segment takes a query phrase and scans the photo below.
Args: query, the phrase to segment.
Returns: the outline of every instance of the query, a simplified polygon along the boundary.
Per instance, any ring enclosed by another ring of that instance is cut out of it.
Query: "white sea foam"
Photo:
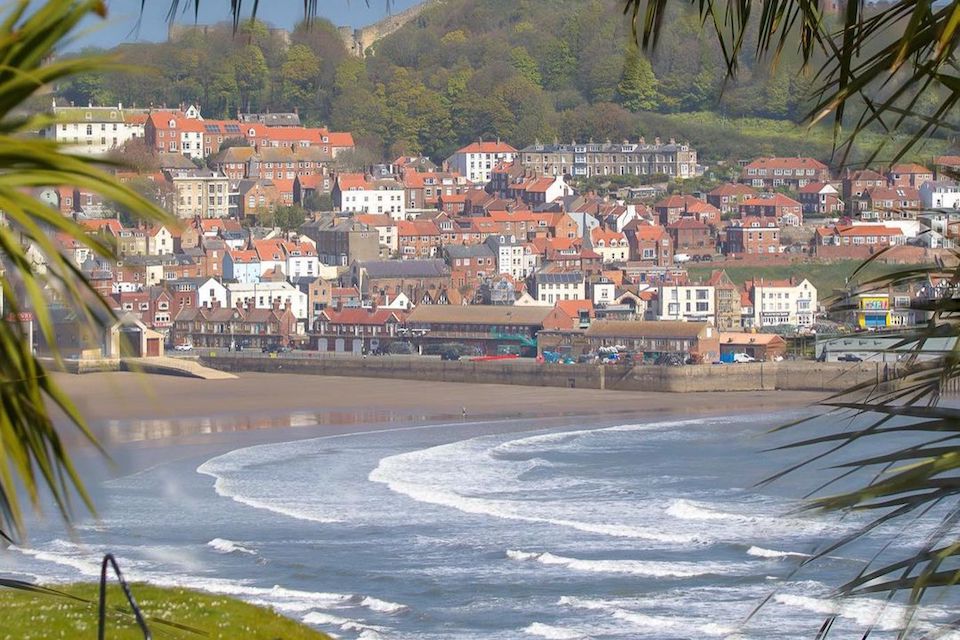
[[[402,454],[381,460],[379,466],[369,474],[369,480],[385,484],[393,491],[421,502],[452,508],[467,513],[492,516],[503,519],[555,525],[585,532],[617,537],[641,539],[661,543],[685,545],[710,542],[708,538],[688,533],[669,533],[653,527],[644,527],[613,523],[599,523],[533,514],[529,503],[464,496],[452,491],[404,480],[414,473],[414,469],[423,469],[422,465],[417,459],[417,455],[424,452],[413,452],[409,454]]]
[[[387,627],[367,624],[362,620],[351,619],[323,612],[310,612],[301,619],[306,624],[327,627],[337,627],[339,630],[359,633],[367,632],[380,633],[388,631]]]
[[[565,567],[578,572],[623,574],[647,577],[664,578],[683,578],[707,575],[727,575],[743,573],[746,567],[741,565],[713,562],[666,562],[627,560],[586,560],[557,555],[547,552],[535,553],[513,550],[507,550],[507,557],[519,561],[534,561],[545,565]]]
[[[626,609],[613,602],[565,596],[559,599],[558,605],[572,608],[599,612],[628,624],[637,631],[672,631],[679,632],[685,636],[725,636],[734,632],[734,628],[715,623],[700,623],[688,616],[673,617],[658,615],[651,615]]]
[[[747,550],[747,554],[756,557],[773,559],[776,558],[799,557],[805,558],[812,557],[808,554],[795,552],[779,551],[756,546],[752,546]]]
[[[900,629],[904,622],[907,611],[903,606],[865,598],[846,599],[838,601],[793,594],[778,594],[773,597],[776,602],[792,608],[798,608],[822,615],[836,615],[853,621],[860,627],[874,626],[882,631],[891,631]]]
[[[219,538],[215,538],[207,543],[207,545],[219,553],[225,554],[234,553],[234,552],[252,555],[257,555],[256,551],[242,546],[237,543],[227,539]]]
[[[535,622],[525,628],[523,633],[552,640],[579,640],[586,637],[585,633],[571,629]]]
[[[360,605],[374,611],[390,614],[394,614],[404,612],[410,608],[405,605],[383,600],[369,596],[365,596],[360,600]]]
[[[696,504],[691,501],[683,499],[677,499],[672,501],[669,507],[665,510],[667,514],[675,518],[686,520],[726,520],[735,519],[739,517],[738,515],[712,510]]]

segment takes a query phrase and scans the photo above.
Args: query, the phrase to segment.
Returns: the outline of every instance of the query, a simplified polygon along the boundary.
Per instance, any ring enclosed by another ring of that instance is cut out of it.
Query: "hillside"
[[[720,50],[710,35],[704,36],[693,4],[671,3],[666,29],[652,58],[637,52],[619,0],[445,0],[425,8],[416,18],[368,48],[363,59],[349,54],[336,27],[322,19],[293,30],[289,43],[263,26],[246,24],[235,38],[227,24],[198,33],[187,32],[171,43],[125,45],[116,51],[122,61],[156,67],[155,76],[82,77],[60,88],[60,95],[69,101],[147,105],[200,103],[208,117],[227,116],[241,110],[299,111],[303,120],[354,132],[356,139],[376,156],[393,157],[402,153],[423,153],[440,160],[456,148],[479,137],[504,139],[519,147],[538,140],[616,140],[641,136],[688,139],[700,148],[707,163],[767,153],[803,153],[830,160],[830,132],[825,127],[809,132],[791,127],[786,149],[778,146],[779,123],[801,121],[808,107],[802,101],[809,84],[797,60],[785,55],[775,70],[745,54],[737,81],[726,83]],[[938,104],[937,90],[930,88],[920,102],[928,107]],[[756,34],[748,34],[743,51],[754,51]],[[941,146],[916,151],[917,158],[933,155]],[[715,120],[687,118],[692,113],[713,115]],[[711,140],[711,132],[723,129],[723,137]]]

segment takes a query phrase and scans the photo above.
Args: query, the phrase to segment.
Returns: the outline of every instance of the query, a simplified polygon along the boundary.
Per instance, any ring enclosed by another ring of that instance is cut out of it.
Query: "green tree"
[[[251,111],[257,107],[268,84],[268,76],[269,72],[266,61],[260,48],[252,43],[243,47],[229,58],[229,65],[233,70],[239,98],[239,104],[247,111]]]
[[[657,109],[659,103],[656,77],[649,61],[635,46],[629,47],[625,56],[623,70],[620,82],[617,87],[618,102],[631,111],[651,111]]]
[[[311,212],[320,211],[333,211],[333,200],[331,194],[317,191],[311,191],[308,196],[304,198],[303,206],[306,210]]]
[[[542,85],[542,79],[539,65],[524,47],[518,46],[512,49],[510,53],[511,63],[514,68],[530,83],[538,86]]]
[[[257,213],[257,217],[258,225],[266,227],[278,227],[284,231],[289,231],[297,229],[304,223],[307,214],[305,209],[298,205],[277,206],[273,211],[264,210]]]
[[[318,77],[320,73],[320,61],[310,48],[302,44],[294,44],[287,51],[279,76],[280,86],[280,98],[285,105],[297,106],[310,104],[316,97]]]

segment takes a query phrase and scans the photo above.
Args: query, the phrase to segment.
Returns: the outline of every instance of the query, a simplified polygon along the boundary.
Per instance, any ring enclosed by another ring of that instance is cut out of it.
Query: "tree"
[[[630,46],[625,57],[623,71],[620,82],[617,87],[618,102],[631,111],[651,111],[656,109],[659,103],[659,98],[657,88],[657,80],[650,62],[635,46]]]
[[[302,44],[294,44],[287,50],[284,62],[280,70],[280,98],[285,105],[306,105],[311,103],[316,97],[318,77],[320,73],[320,61],[310,48]]]
[[[320,192],[313,190],[303,199],[303,206],[306,210],[311,212],[320,211],[333,211],[333,201],[331,193]]]
[[[257,216],[257,222],[259,226],[268,227],[278,227],[285,232],[297,229],[304,223],[307,214],[304,208],[298,205],[286,205],[277,207],[273,211],[267,210],[258,211]]]
[[[46,342],[56,351],[56,338],[47,297],[48,288],[56,288],[58,297],[85,318],[110,317],[110,309],[54,240],[61,234],[107,259],[116,259],[113,246],[101,238],[85,233],[83,227],[29,195],[29,189],[74,184],[100,193],[107,199],[137,212],[144,221],[169,222],[170,218],[152,203],[101,169],[95,160],[68,153],[55,142],[28,136],[33,121],[16,117],[19,107],[42,89],[79,74],[96,73],[109,63],[105,58],[86,55],[55,59],[55,49],[84,19],[106,10],[99,0],[49,0],[26,11],[26,3],[8,8],[0,40],[0,57],[7,61],[0,71],[0,119],[7,124],[0,132],[0,197],[7,225],[0,225],[0,245],[2,297],[6,313],[31,312]],[[22,494],[37,509],[42,487],[46,487],[63,518],[72,517],[71,495],[77,495],[88,508],[91,503],[54,424],[47,404],[61,408],[70,424],[87,440],[96,441],[73,403],[58,388],[34,353],[22,322],[0,322],[0,471],[0,529],[6,537],[23,534]],[[31,269],[25,245],[35,245],[48,258],[45,274]]]
[[[253,44],[248,44],[235,53],[230,58],[229,66],[233,69],[237,89],[240,99],[240,104],[245,110],[250,111],[258,105],[264,91],[268,84],[268,77],[269,71],[263,54],[260,48]]]

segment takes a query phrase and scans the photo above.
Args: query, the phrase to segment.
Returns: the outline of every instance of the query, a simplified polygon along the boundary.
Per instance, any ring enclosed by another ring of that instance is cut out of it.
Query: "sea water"
[[[893,537],[898,554],[922,543],[936,522],[935,514],[905,529],[880,529],[874,537],[834,551],[813,564],[800,565],[829,542],[862,526],[865,517],[848,514],[798,514],[799,499],[831,475],[818,463],[770,485],[757,486],[762,479],[813,452],[763,450],[839,426],[835,418],[776,434],[768,431],[797,415],[749,415],[732,417],[604,422],[588,418],[557,423],[452,423],[331,435],[241,447],[212,455],[184,449],[175,455],[145,455],[137,468],[93,487],[101,518],[82,522],[71,539],[56,521],[31,523],[31,543],[0,554],[0,575],[44,582],[95,579],[103,552],[115,553],[129,578],[202,589],[266,605],[340,638],[506,639],[527,637],[564,639],[813,638],[827,616],[837,616],[832,637],[846,638],[873,626],[872,638],[894,637],[905,608],[868,598],[836,600],[831,591],[863,569],[865,561]],[[941,599],[922,612],[920,630],[948,618],[953,603]]]

